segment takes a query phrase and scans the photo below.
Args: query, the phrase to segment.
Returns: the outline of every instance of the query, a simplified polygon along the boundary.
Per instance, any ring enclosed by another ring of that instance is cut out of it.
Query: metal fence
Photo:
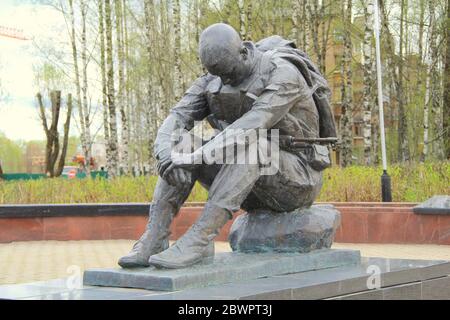
[[[0,175],[0,179],[2,179],[6,181],[25,180],[36,180],[46,178],[48,177],[44,174],[40,174],[20,173],[8,173],[10,174],[6,174]],[[92,171],[90,174],[91,178],[108,178],[108,173],[105,171]],[[88,177],[86,173],[77,173],[75,177],[81,179]],[[61,176],[61,178],[66,179],[68,179],[68,176]]]

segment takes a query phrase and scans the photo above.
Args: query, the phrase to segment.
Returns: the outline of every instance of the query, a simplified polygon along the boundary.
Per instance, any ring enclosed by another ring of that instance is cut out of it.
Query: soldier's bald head
[[[199,49],[201,62],[209,71],[213,71],[218,64],[225,63],[231,59],[236,59],[238,56],[242,47],[242,41],[238,33],[229,25],[222,23],[218,23],[210,26],[203,31],[200,37]]]
[[[222,23],[218,23],[210,26],[203,31],[200,37],[199,50],[201,62],[208,71],[208,72],[221,78],[223,83],[234,86],[240,83],[248,76],[251,69],[252,62],[249,58],[249,51],[246,45],[241,39],[237,31],[227,24]]]

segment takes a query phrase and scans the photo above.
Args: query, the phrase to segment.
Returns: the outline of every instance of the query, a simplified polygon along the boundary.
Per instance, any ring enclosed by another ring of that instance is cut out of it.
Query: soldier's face
[[[224,85],[229,85],[234,86],[239,85],[242,81],[240,76],[239,75],[239,71],[241,68],[239,64],[239,63],[232,62],[223,65],[219,68],[214,68],[212,72],[209,72],[215,75],[220,77]]]
[[[240,53],[241,52],[234,53],[227,52],[229,53],[222,52],[224,53],[219,54],[218,59],[215,60],[215,63],[205,64],[205,66],[209,73],[220,77],[224,85],[228,85],[235,86],[239,85],[247,76],[247,56]]]

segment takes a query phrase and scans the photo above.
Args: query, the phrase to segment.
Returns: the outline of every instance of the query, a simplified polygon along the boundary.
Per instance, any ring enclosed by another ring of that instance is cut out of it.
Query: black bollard
[[[383,170],[383,173],[381,177],[382,198],[382,202],[392,202],[391,180],[391,179],[386,170]]]

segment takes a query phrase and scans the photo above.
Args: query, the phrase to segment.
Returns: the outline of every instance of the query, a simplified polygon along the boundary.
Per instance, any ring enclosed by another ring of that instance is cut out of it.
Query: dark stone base
[[[436,195],[414,207],[413,212],[417,214],[435,214],[450,215],[450,195]]]
[[[226,284],[183,290],[174,292],[94,286],[85,285],[78,289],[68,287],[68,279],[63,279],[14,285],[6,285],[0,286],[0,299],[51,300],[188,300],[252,300],[263,299],[267,300],[342,299],[368,299],[372,300],[411,299],[450,299],[450,262],[445,261],[371,258],[361,258],[360,264],[297,273],[235,282]],[[379,270],[379,286],[372,288],[367,285],[377,283],[368,278]]]
[[[264,253],[256,254],[234,253],[217,253],[213,262],[209,263],[198,264],[191,267],[180,269],[157,269],[152,267],[137,269],[92,269],[84,272],[84,284],[89,285],[118,287],[139,288],[153,290],[172,291],[216,285],[287,274],[358,264],[360,260],[360,252],[355,250],[338,250],[324,249],[305,254],[295,253]]]
[[[333,241],[336,230],[340,224],[340,213],[331,205],[316,205],[306,209],[300,209],[290,212],[279,213],[268,211],[249,212],[239,216],[234,222],[231,228],[229,236],[230,245],[233,251],[244,252],[300,252],[304,253],[323,248],[330,248]]]

